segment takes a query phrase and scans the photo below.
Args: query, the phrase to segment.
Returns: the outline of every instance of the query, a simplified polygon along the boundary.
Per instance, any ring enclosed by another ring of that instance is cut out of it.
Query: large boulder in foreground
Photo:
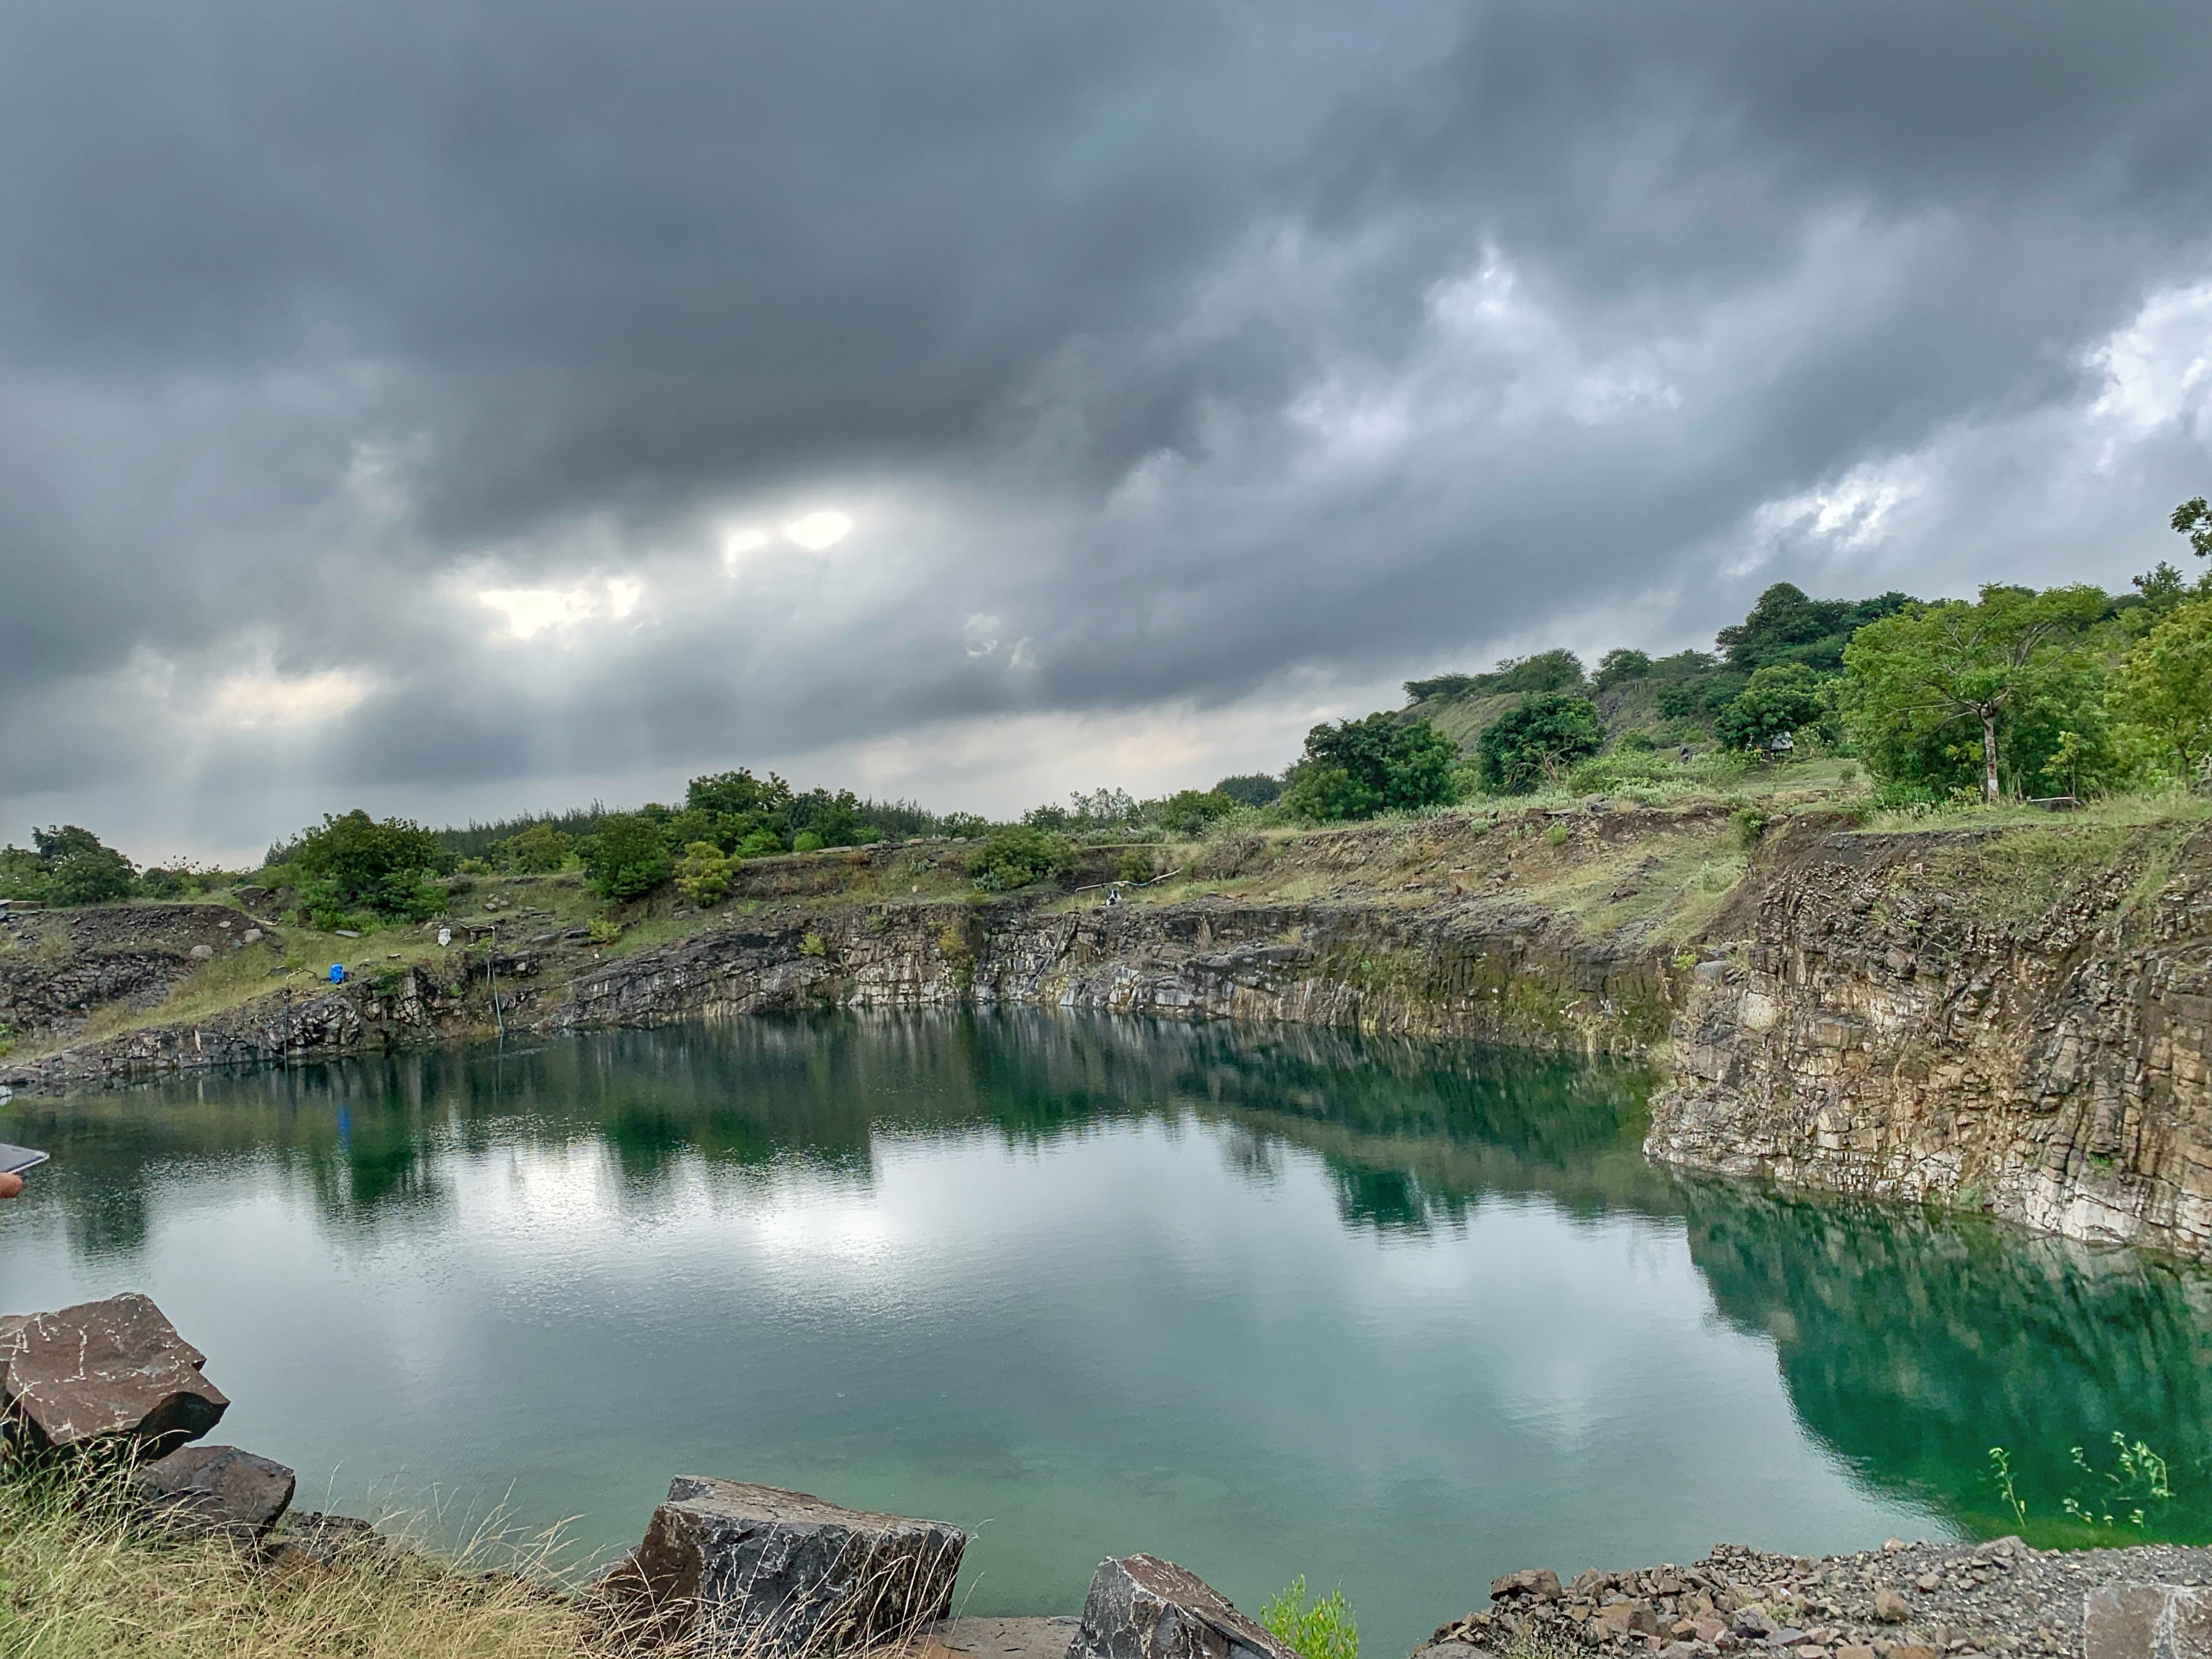
[[[639,1547],[603,1576],[599,1587],[618,1633],[635,1644],[688,1641],[707,1654],[746,1654],[750,1659],[805,1653],[811,1659],[848,1650],[904,1640],[947,1614],[967,1538],[963,1532],[945,1523],[844,1509],[808,1494],[689,1475],[674,1480]]]
[[[295,1490],[295,1471],[269,1459],[229,1446],[186,1446],[137,1470],[132,1479],[133,1493],[163,1523],[179,1531],[225,1535],[242,1543],[259,1543],[289,1509]]]
[[[1105,1560],[1097,1569],[1086,1597],[1080,1627],[1068,1650],[1067,1659],[1297,1659],[1286,1645],[1236,1609],[1227,1599],[1186,1569],[1156,1557],[1139,1554]]]
[[[129,1293],[56,1311],[0,1318],[0,1406],[11,1431],[27,1449],[36,1451],[88,1445],[103,1441],[136,1440],[149,1456],[159,1456],[209,1432],[222,1418],[229,1401],[200,1373],[205,1357],[184,1340],[156,1306],[144,1295]]]

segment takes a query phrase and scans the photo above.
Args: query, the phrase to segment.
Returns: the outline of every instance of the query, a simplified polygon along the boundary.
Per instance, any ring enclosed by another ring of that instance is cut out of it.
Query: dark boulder
[[[1224,1596],[1182,1566],[1152,1556],[1139,1554],[1105,1560],[1095,1574],[1085,1601],[1080,1629],[1069,1648],[1067,1659],[1297,1659],[1287,1646],[1241,1613]]]
[[[210,1431],[224,1413],[229,1401],[200,1373],[205,1357],[183,1340],[149,1297],[130,1293],[57,1311],[0,1318],[0,1405],[10,1431],[27,1450],[39,1451],[122,1440],[136,1440],[148,1455],[158,1456]]]
[[[252,1544],[264,1538],[289,1506],[296,1486],[294,1471],[272,1461],[229,1446],[187,1446],[137,1470],[131,1480],[134,1493],[164,1525],[185,1532],[217,1534]]]
[[[653,1515],[641,1545],[603,1575],[597,1587],[615,1635],[633,1644],[690,1642],[703,1654],[744,1654],[754,1659],[805,1653],[809,1658],[902,1641],[947,1614],[967,1536],[946,1523],[842,1509],[812,1495],[699,1477],[678,1477]]]

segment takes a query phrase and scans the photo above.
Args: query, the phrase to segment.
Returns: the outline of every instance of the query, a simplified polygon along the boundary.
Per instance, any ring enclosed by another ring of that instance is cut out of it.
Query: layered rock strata
[[[2016,831],[1871,837],[1813,822],[1796,827],[1738,900],[1742,945],[1712,970],[1694,975],[1674,1030],[1671,1079],[1655,1098],[1647,1152],[1656,1160],[1874,1196],[1960,1205],[2088,1242],[2137,1242],[2195,1256],[2212,1246],[2212,828],[2122,831],[2087,844]]]

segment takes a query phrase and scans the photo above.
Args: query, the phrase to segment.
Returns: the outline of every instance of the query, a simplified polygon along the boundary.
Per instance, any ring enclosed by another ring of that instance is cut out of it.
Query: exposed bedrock
[[[1693,976],[1674,1029],[1670,1079],[1655,1099],[1647,1153],[1659,1160],[1796,1184],[1973,1208],[2089,1242],[2131,1241],[2203,1256],[2212,1231],[2212,828],[2177,825],[2097,833],[1982,832],[1882,836],[1844,834],[1808,823],[1774,851],[1732,906],[1747,939],[1727,968]]]
[[[1644,1053],[1663,1036],[1674,1008],[1674,973],[1662,952],[1582,939],[1571,926],[1538,912],[1503,918],[1453,908],[1388,909],[1358,906],[1210,900],[1170,907],[1042,910],[1019,905],[888,907],[766,931],[730,928],[623,960],[580,977],[555,1024],[580,1026],[650,1024],[687,1018],[835,1005],[877,1007],[1012,1004],[1180,1018],[1221,1018],[1321,1024],[1404,1036],[1448,1036],[1596,1053]]]

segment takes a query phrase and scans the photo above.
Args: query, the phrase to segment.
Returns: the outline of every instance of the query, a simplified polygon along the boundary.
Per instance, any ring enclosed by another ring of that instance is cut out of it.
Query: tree
[[[1990,583],[1974,604],[1952,600],[1916,605],[1860,628],[1844,651],[1845,676],[1840,698],[1845,718],[1871,765],[1896,775],[1899,755],[1962,722],[1979,730],[1981,793],[1992,805],[2001,797],[2004,724],[2029,715],[2036,703],[2054,704],[2081,688],[2087,667],[2078,648],[2078,636],[2104,613],[2106,597],[2097,588],[2080,584],[2039,592]]]
[[[1646,652],[1631,648],[1617,648],[1608,652],[1601,658],[1593,683],[1595,689],[1601,691],[1631,680],[1649,677],[1653,672],[1653,660]]]
[[[123,854],[103,845],[93,833],[73,824],[32,830],[33,854],[42,892],[36,895],[51,902],[66,905],[96,903],[130,896],[134,889],[135,868]]]
[[[2148,732],[2177,763],[2183,776],[2194,779],[2212,753],[2212,600],[2201,600],[2171,610],[2131,651],[2119,672],[2111,693],[2114,708],[2123,718]]]
[[[1362,719],[1315,726],[1308,733],[1304,757],[1286,775],[1283,802],[1293,811],[1322,822],[1368,818],[1387,811],[1411,811],[1449,802],[1454,793],[1451,773],[1457,757],[1457,747],[1425,719],[1406,720],[1382,711]]]
[[[2188,536],[2195,553],[2201,557],[2212,558],[2212,504],[2203,495],[2184,502],[2174,509],[2170,520],[2171,526],[2175,532]]]
[[[358,909],[386,917],[423,919],[442,908],[442,896],[426,885],[445,858],[436,834],[411,821],[392,817],[379,822],[357,809],[343,816],[325,815],[322,826],[302,832],[284,855],[304,878],[301,896],[311,918],[319,926],[335,925],[337,920]]]
[[[1747,674],[1766,665],[1794,661],[1827,673],[1840,670],[1844,646],[1857,629],[1901,610],[1912,602],[1906,595],[1893,592],[1862,601],[1811,599],[1793,585],[1784,581],[1765,590],[1743,623],[1722,629],[1716,637],[1730,668]]]
[[[1267,774],[1228,775],[1216,782],[1213,792],[1227,797],[1232,802],[1257,808],[1271,805],[1280,797],[1284,787],[1280,779]]]
[[[1583,697],[1558,693],[1534,695],[1484,729],[1476,744],[1477,777],[1484,787],[1499,793],[1528,793],[1547,781],[1557,781],[1574,762],[1597,753],[1604,734],[1593,705]]]
[[[658,827],[639,813],[611,813],[600,817],[594,834],[583,839],[577,848],[589,882],[601,898],[612,901],[637,897],[653,891],[672,878],[672,863]]]
[[[1715,732],[1724,746],[1765,750],[1777,738],[1816,724],[1826,711],[1822,678],[1802,663],[1787,662],[1759,668],[1751,677],[1743,691],[1717,714]]]

